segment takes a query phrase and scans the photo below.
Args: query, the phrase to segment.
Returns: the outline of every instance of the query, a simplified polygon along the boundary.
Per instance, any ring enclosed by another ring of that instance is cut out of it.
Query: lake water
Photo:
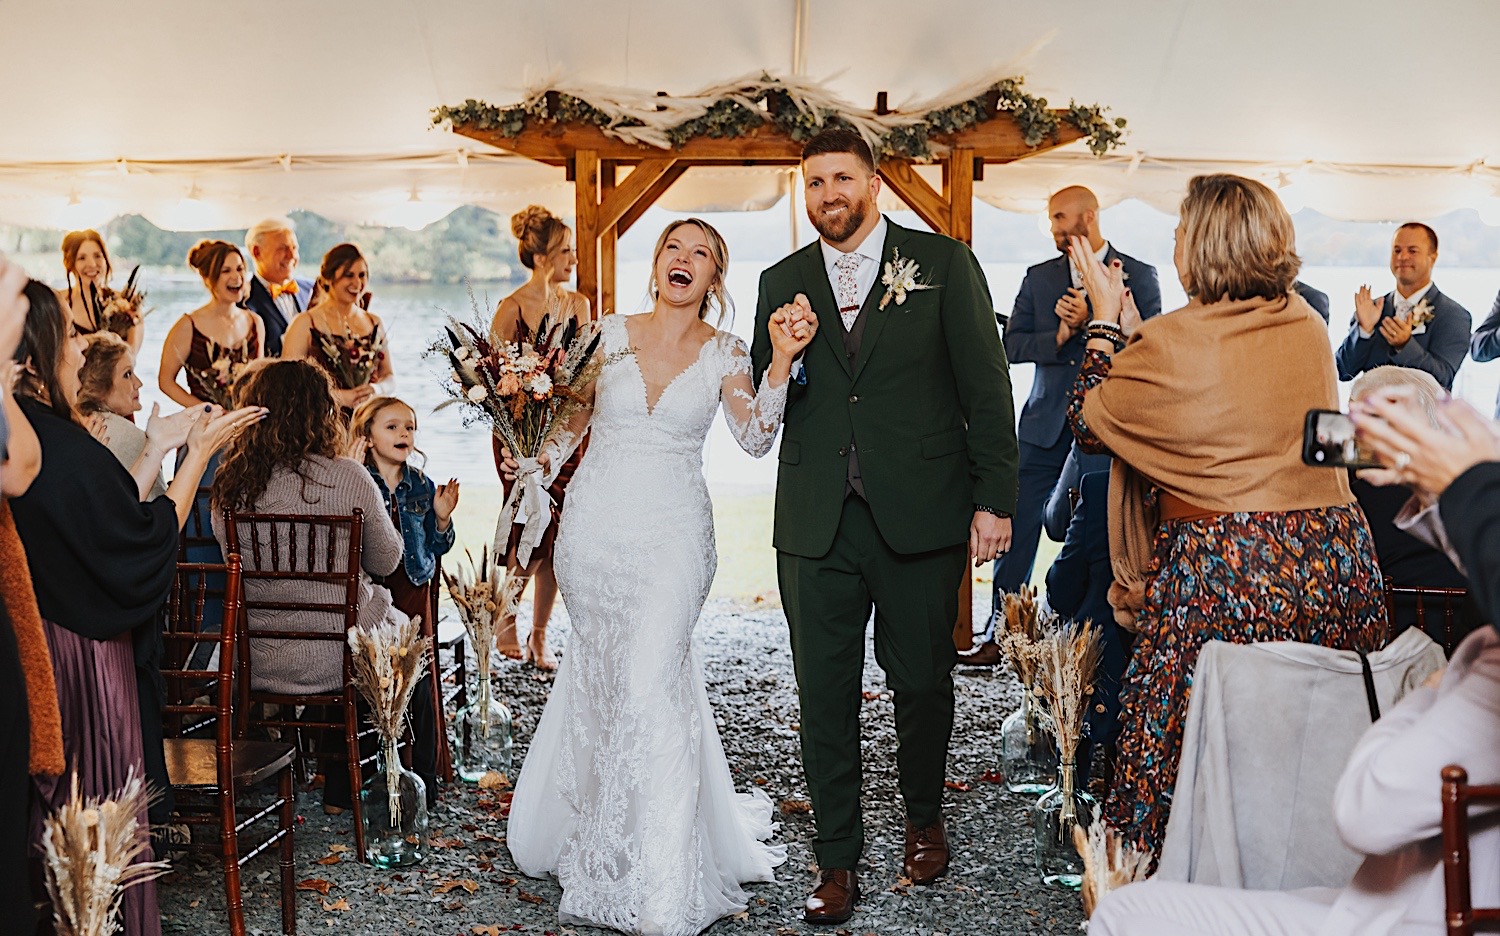
[[[479,427],[464,427],[458,407],[432,412],[445,398],[443,362],[423,356],[426,348],[438,339],[447,313],[466,318],[472,314],[468,295],[463,286],[384,285],[377,281],[371,286],[375,299],[370,308],[386,322],[396,377],[395,392],[419,412],[419,446],[427,453],[429,470],[439,478],[458,477],[467,485],[496,485],[489,438]],[[167,411],[174,407],[156,387],[163,337],[176,318],[201,304],[205,296],[200,283],[144,279],[154,311],[147,321],[147,334],[139,362],[144,410],[159,401]],[[753,459],[741,452],[719,419],[706,446],[706,473],[716,492],[760,493],[775,485],[775,458]],[[1381,293],[1390,288],[1390,272],[1383,268],[1305,267],[1301,278],[1332,296],[1331,344],[1336,345],[1344,338],[1352,317],[1352,295],[1365,282]],[[1488,313],[1500,283],[1500,270],[1467,268],[1440,269],[1437,281],[1444,292],[1468,308],[1477,323]],[[1454,391],[1487,414],[1493,411],[1500,382],[1500,362],[1479,365],[1469,359],[1460,370]],[[765,265],[746,262],[732,267],[728,285],[739,311],[729,328],[747,339],[753,324],[758,279]],[[644,310],[649,263],[621,263],[618,278],[622,312]],[[998,306],[1008,311],[1026,269],[1022,264],[987,263],[983,265]],[[1011,376],[1018,411],[1030,388],[1032,365],[1014,365]],[[1186,301],[1169,269],[1163,282],[1164,308],[1173,309]],[[478,290],[485,317],[510,286]]]

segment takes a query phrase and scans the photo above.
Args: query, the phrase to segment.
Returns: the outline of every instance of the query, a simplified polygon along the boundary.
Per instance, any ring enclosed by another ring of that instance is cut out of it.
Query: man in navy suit
[[[1004,347],[1010,362],[1033,362],[1036,366],[1031,392],[1020,417],[1018,431],[1020,443],[1019,496],[1011,549],[995,563],[993,626],[1001,592],[1013,591],[1030,579],[1041,530],[1043,507],[1058,479],[1074,438],[1066,425],[1066,410],[1084,352],[1084,330],[1091,316],[1079,271],[1066,253],[1069,235],[1086,236],[1097,257],[1107,265],[1117,260],[1123,265],[1127,286],[1143,319],[1160,313],[1160,291],[1154,267],[1116,251],[1100,233],[1098,200],[1089,189],[1073,185],[1054,194],[1048,204],[1052,235],[1061,255],[1028,269],[1004,332]]]
[[[1293,284],[1296,290],[1320,316],[1327,325],[1330,319],[1330,304],[1328,295],[1324,292],[1298,280]]]
[[[1438,234],[1425,224],[1409,221],[1398,228],[1393,239],[1390,268],[1396,279],[1396,290],[1378,300],[1373,298],[1368,286],[1363,286],[1355,296],[1355,320],[1345,340],[1335,354],[1340,380],[1349,381],[1363,372],[1382,365],[1406,366],[1430,373],[1444,389],[1451,390],[1457,370],[1468,352],[1472,319],[1469,312],[1452,299],[1440,293],[1430,276],[1438,256]]]
[[[257,272],[251,281],[251,290],[245,305],[260,316],[265,325],[265,353],[272,358],[280,355],[283,335],[291,319],[306,308],[312,289],[311,281],[294,278],[293,273],[299,261],[297,238],[291,221],[285,217],[261,221],[249,229],[245,239]]]
[[[1470,345],[1470,354],[1476,362],[1487,362],[1500,357],[1500,296],[1498,294],[1491,311],[1477,330],[1473,334]],[[1500,400],[1497,400],[1496,419],[1500,419]]]

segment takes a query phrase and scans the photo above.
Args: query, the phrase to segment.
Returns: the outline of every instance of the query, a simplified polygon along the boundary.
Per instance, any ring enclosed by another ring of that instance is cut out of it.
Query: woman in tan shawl
[[[1121,691],[1122,724],[1116,780],[1106,805],[1106,818],[1136,845],[1157,848],[1163,838],[1176,774],[1192,673],[1200,647],[1209,639],[1241,643],[1290,640],[1344,649],[1376,649],[1385,629],[1382,582],[1369,529],[1342,472],[1305,466],[1299,457],[1305,411],[1338,406],[1336,369],[1323,321],[1292,288],[1300,266],[1291,219],[1270,188],[1230,174],[1191,179],[1176,233],[1174,261],[1190,304],[1124,333],[1120,320],[1131,304],[1118,264],[1109,271],[1077,244],[1094,317],[1069,413],[1073,431],[1086,451],[1113,454],[1109,517],[1114,584],[1110,597],[1120,623],[1139,632]]]

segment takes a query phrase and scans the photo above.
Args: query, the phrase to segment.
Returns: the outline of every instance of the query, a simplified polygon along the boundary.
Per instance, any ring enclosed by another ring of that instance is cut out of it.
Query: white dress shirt
[[[889,225],[882,214],[878,223],[858,246],[848,252],[860,256],[861,262],[856,274],[857,289],[854,303],[862,307],[879,276]],[[832,246],[825,240],[819,239],[827,276],[836,301],[842,302],[838,281],[837,261],[846,253]]]
[[[283,292],[279,295],[272,293],[272,284],[257,273],[256,276],[268,293],[273,295],[273,301],[288,323],[297,315],[299,311],[295,295],[289,292]]]

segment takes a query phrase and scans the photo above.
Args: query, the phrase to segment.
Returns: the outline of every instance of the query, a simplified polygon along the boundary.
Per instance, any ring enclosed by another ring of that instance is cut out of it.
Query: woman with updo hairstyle
[[[265,328],[260,316],[240,306],[249,291],[250,271],[238,246],[222,240],[201,240],[188,252],[187,261],[199,274],[210,295],[207,303],[180,318],[171,328],[164,343],[158,375],[158,386],[169,398],[185,406],[207,403],[229,406],[230,390],[241,369],[250,361],[263,356]],[[185,374],[186,390],[177,380],[179,373]]]
[[[550,312],[555,322],[560,315],[576,318],[580,325],[590,320],[589,301],[567,287],[578,264],[572,229],[540,205],[532,205],[512,217],[511,224],[521,264],[532,272],[526,283],[500,301],[491,325],[491,341],[527,341]],[[543,670],[556,669],[557,661],[546,645],[546,631],[558,591],[551,559],[566,488],[583,454],[580,448],[561,468],[549,489],[552,500],[552,519],[526,567],[522,568],[514,556],[520,528],[513,525],[507,548],[507,562],[514,573],[534,581],[534,599],[531,631],[524,650],[520,647],[513,616],[501,623],[497,636],[497,647],[508,658],[529,660]],[[497,437],[492,442],[497,467],[508,497],[510,482],[504,479],[502,445]]]
[[[103,237],[94,229],[67,232],[62,241],[61,248],[68,289],[57,291],[57,298],[80,335],[87,336],[104,329],[103,309],[111,293],[108,282],[113,270]],[[137,324],[121,335],[137,353],[144,337],[144,329]]]
[[[316,303],[292,319],[283,338],[282,359],[308,360],[323,368],[334,382],[334,397],[347,423],[355,407],[376,394],[376,385],[394,376],[381,319],[367,310],[369,266],[360,249],[350,242],[334,246],[322,259],[315,294],[320,297]]]

